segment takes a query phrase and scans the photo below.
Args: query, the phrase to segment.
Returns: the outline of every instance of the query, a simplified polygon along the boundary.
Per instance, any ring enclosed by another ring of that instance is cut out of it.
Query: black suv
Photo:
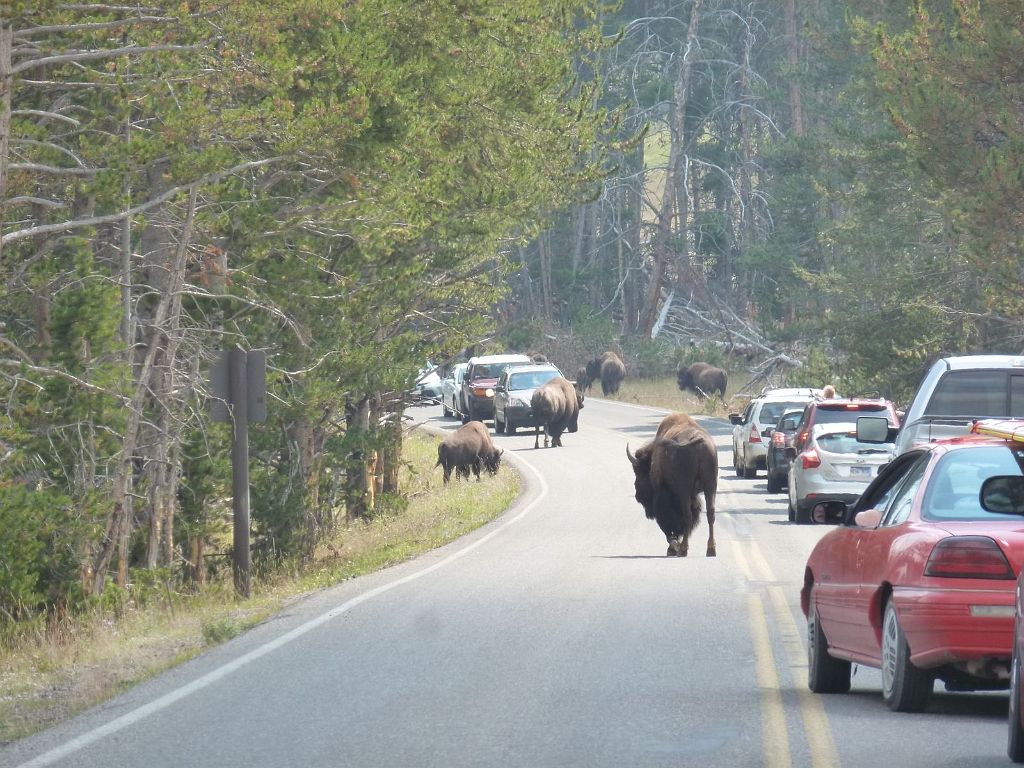
[[[788,482],[788,473],[791,460],[785,449],[792,446],[803,411],[802,409],[793,409],[783,413],[770,437],[766,455],[767,492],[772,493],[781,492]]]

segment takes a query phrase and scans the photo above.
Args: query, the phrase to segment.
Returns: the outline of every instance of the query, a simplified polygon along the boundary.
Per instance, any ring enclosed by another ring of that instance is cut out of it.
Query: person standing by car
[[[836,396],[836,390],[834,386],[830,384],[826,384],[822,390],[822,397],[825,399],[834,399]]]

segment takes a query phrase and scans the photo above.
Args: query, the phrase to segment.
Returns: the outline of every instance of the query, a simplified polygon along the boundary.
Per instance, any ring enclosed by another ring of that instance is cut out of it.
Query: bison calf
[[[561,447],[561,434],[566,431],[573,433],[577,431],[579,410],[583,407],[583,393],[562,377],[555,377],[534,391],[531,400],[531,410],[535,425],[535,448],[539,448],[539,437],[542,426],[544,431],[544,447],[548,447],[549,438],[551,447]]]
[[[644,509],[647,518],[655,520],[668,540],[667,555],[685,557],[688,553],[688,538],[699,521],[701,510],[700,493],[704,495],[709,531],[706,555],[710,557],[717,555],[714,536],[715,502],[718,474],[717,449],[710,434],[687,414],[677,413],[665,417],[659,426],[655,439],[642,447],[633,456],[627,444],[626,452],[635,473],[635,497]]]
[[[487,428],[480,421],[471,421],[446,437],[438,447],[438,460],[436,466],[441,466],[443,470],[443,482],[448,484],[453,468],[457,478],[464,477],[468,480],[471,470],[479,481],[482,467],[493,475],[498,472],[502,451],[493,445]]]

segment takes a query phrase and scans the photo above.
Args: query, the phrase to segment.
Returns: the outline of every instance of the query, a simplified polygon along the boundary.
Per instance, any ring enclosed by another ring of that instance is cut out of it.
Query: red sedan
[[[1024,563],[1024,522],[1016,510],[998,514],[990,504],[982,505],[982,485],[989,479],[1024,476],[1024,444],[1011,440],[975,434],[914,449],[892,460],[846,513],[841,525],[824,536],[809,555],[800,601],[808,622],[809,687],[816,693],[845,692],[850,688],[851,662],[882,669],[883,700],[895,711],[922,711],[929,700],[935,679],[943,680],[948,690],[1000,689],[1009,686],[1016,579]]]

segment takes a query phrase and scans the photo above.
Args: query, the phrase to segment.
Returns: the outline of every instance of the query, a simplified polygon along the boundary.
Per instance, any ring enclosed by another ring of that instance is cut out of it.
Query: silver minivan
[[[918,445],[967,433],[975,420],[985,418],[1024,418],[1024,357],[1009,355],[972,355],[945,357],[935,362],[922,380],[901,423],[901,427],[896,439],[896,455],[901,454]]]

